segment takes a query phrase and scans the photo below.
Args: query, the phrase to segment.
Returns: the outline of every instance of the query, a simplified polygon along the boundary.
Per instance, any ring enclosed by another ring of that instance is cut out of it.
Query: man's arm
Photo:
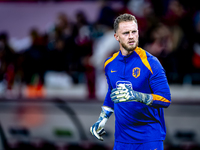
[[[169,86],[165,72],[164,68],[162,66],[158,60],[156,59],[158,58],[153,58],[150,63],[153,71],[153,73],[150,77],[149,80],[149,84],[152,92],[151,93],[151,94],[153,98],[153,102],[151,106],[158,107],[164,107],[164,108],[168,107],[171,103],[171,95]]]
[[[105,73],[107,79],[108,89],[104,102],[102,108],[102,110],[99,117],[98,121],[90,128],[90,132],[98,139],[102,141],[103,141],[102,135],[104,135],[106,133],[104,129],[104,127],[107,121],[114,111],[114,104],[110,97],[111,89],[111,85],[108,77]]]

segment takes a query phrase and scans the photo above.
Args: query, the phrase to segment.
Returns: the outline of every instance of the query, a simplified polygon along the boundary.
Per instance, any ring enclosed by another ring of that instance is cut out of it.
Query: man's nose
[[[134,37],[133,33],[129,33],[129,38],[133,38]]]

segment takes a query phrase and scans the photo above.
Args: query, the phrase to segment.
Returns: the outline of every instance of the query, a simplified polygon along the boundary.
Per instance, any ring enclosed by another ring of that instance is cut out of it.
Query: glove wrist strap
[[[112,108],[104,106],[102,106],[102,111],[100,115],[101,116],[107,118],[109,118],[112,114],[114,111]]]
[[[141,96],[140,96],[143,103],[147,105],[151,105],[153,102],[153,98],[151,94],[140,93]]]

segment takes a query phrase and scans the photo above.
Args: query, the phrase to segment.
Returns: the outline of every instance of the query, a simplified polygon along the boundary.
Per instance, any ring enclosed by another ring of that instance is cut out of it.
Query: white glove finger
[[[111,93],[118,91],[118,90],[119,89],[115,88],[111,90]]]
[[[120,98],[122,99],[118,99],[118,102],[126,102],[127,100],[128,99]]]
[[[95,127],[91,126],[93,127],[90,127],[90,131],[93,136],[94,136],[99,140],[103,141],[103,139],[100,135],[99,137],[99,134],[96,132]]]
[[[115,96],[118,98],[116,99],[125,98],[126,94],[120,94]]]
[[[125,94],[118,94],[120,95],[115,95],[111,97],[111,100],[114,101],[118,99],[124,98],[125,100]]]
[[[125,89],[121,90],[116,91],[120,94],[128,93],[127,92],[127,90]]]
[[[93,127],[93,131],[92,129],[93,132],[95,137],[99,140],[103,141],[103,138],[100,136],[99,135]]]
[[[119,90],[116,88],[111,91],[111,95],[117,95],[121,93],[122,91],[123,90]]]
[[[122,98],[121,99],[117,99],[113,101],[115,103],[124,102],[128,101],[126,99]]]
[[[92,135],[94,135],[92,131],[93,125],[91,128],[90,126],[90,131]]]
[[[106,132],[103,128],[99,131],[97,131],[97,134],[100,136],[104,135],[105,133],[106,135]]]

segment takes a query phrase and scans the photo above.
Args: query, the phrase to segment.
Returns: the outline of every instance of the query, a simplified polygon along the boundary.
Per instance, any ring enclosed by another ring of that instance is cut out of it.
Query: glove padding
[[[102,110],[99,117],[98,121],[91,127],[90,126],[90,131],[92,135],[93,135],[99,140],[103,141],[103,137],[102,136],[106,133],[104,129],[104,127],[108,119],[111,115],[113,112],[113,110],[111,109],[107,109],[106,111],[106,109],[102,107]]]
[[[107,121],[107,119],[105,118],[103,119],[99,119],[90,129],[90,131],[92,134],[93,135],[99,140],[103,141],[103,137],[102,136],[106,133],[104,129],[105,124]]]
[[[153,98],[151,94],[147,94],[138,92],[131,89],[128,85],[122,84],[121,84],[116,88],[111,91],[111,96],[110,94],[111,99],[114,103],[125,102],[134,101],[143,103],[147,105],[151,105],[153,101]]]

